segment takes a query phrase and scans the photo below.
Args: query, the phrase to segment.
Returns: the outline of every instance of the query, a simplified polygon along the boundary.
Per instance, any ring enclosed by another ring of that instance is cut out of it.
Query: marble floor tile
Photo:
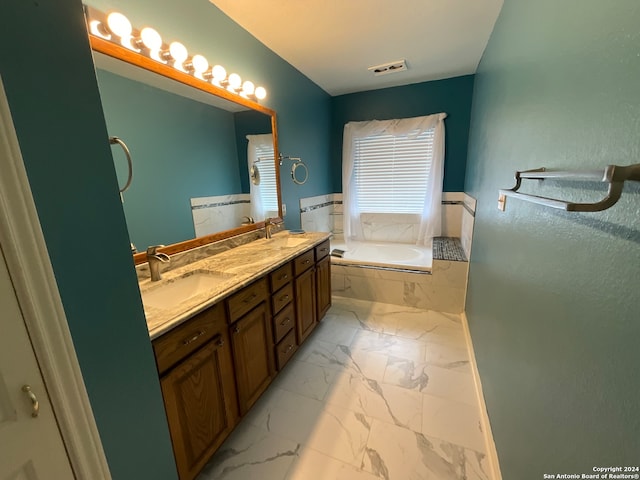
[[[371,353],[376,353],[413,360],[417,362],[423,361],[426,355],[426,346],[424,343],[395,336],[371,331],[361,330],[355,337],[350,346],[352,351],[363,351]]]
[[[232,434],[197,478],[197,480],[250,480],[283,479],[297,455],[301,446],[297,443],[248,424],[242,423]]]
[[[258,402],[244,420],[259,428],[304,445],[314,429],[318,418],[322,412],[324,404],[318,400],[277,388],[272,388],[268,393],[270,394],[267,400]]]
[[[332,353],[332,359],[342,366],[341,370],[355,374],[358,374],[372,380],[382,382],[388,360],[388,356],[384,353],[370,352],[362,350],[353,350],[350,346],[338,345]]]
[[[424,393],[471,405],[477,405],[475,386],[471,375],[431,365],[421,362],[394,357],[390,357],[385,372],[383,382]]]
[[[197,480],[229,479],[294,480],[372,480],[378,478],[390,480],[488,480],[486,450],[480,424],[480,415],[465,337],[459,315],[335,296],[330,311],[220,449]]]
[[[302,448],[297,457],[290,468],[285,480],[379,480],[379,477],[330,457],[310,448]]]
[[[445,441],[429,437],[417,432],[373,419],[371,431],[367,444],[362,466],[364,470],[387,480],[488,480],[488,468],[485,455],[475,452]]]
[[[325,398],[325,403],[336,405],[370,417],[418,431],[422,429],[422,394],[415,391],[391,385],[380,383],[374,379],[370,379],[358,374],[348,373],[342,373],[330,389]]]
[[[294,358],[280,373],[273,382],[272,386],[286,390],[318,400],[322,400],[337,374],[336,370],[301,361]]]
[[[426,350],[426,355],[425,360],[427,364],[460,372],[470,374],[472,373],[469,355],[467,350],[463,348],[455,347],[434,343],[428,343]]]
[[[314,430],[310,435],[306,443],[307,446],[333,458],[356,467],[360,467],[369,435],[372,419],[360,413],[330,404],[326,404],[321,414],[317,419]]]
[[[330,318],[323,320],[315,327],[314,338],[330,343],[348,345],[352,342],[354,337],[359,330],[358,329],[344,324],[339,318],[335,319]]]
[[[428,395],[423,395],[423,408],[421,432],[425,435],[438,438],[486,454],[486,448],[481,426],[480,413],[477,405],[470,405]]]

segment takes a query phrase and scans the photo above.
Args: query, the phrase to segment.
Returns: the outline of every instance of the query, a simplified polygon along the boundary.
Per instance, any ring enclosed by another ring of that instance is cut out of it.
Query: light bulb
[[[220,86],[221,82],[225,80],[226,76],[226,72],[225,68],[220,65],[215,65],[212,69],[212,76],[213,74],[212,80],[211,80],[214,85],[216,85]]]
[[[174,60],[174,68],[186,72],[183,64],[188,57],[188,52],[185,46],[178,41],[170,43],[169,50],[171,56]]]
[[[164,59],[161,56],[161,49],[163,44],[162,39],[159,33],[154,29],[150,27],[144,27],[140,33],[140,37],[144,46],[149,49],[151,58],[162,63],[166,63]]]
[[[255,94],[256,98],[261,100],[265,98],[267,94],[266,89],[260,86],[255,89]]]
[[[230,74],[228,79],[229,87],[234,90],[235,90],[239,89],[242,84],[242,82],[241,78],[238,74],[234,73]]]
[[[108,15],[107,19],[107,23],[110,30],[122,39],[129,38],[132,32],[132,26],[130,22],[127,17],[122,14],[118,12],[113,12]]]
[[[253,94],[255,90],[255,85],[250,81],[245,81],[243,84],[242,88],[242,92],[246,95],[248,96]]]
[[[209,65],[207,59],[203,56],[198,54],[194,55],[191,62],[194,70],[194,74],[196,77],[204,80],[203,73],[208,69]]]

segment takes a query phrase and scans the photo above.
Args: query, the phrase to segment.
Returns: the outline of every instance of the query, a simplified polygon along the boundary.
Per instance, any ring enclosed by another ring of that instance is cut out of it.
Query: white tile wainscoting
[[[492,475],[492,439],[486,437],[486,417],[474,379],[473,359],[470,355],[461,316],[421,309],[338,297],[334,297],[334,303],[328,314],[206,467],[198,480],[371,480],[376,479],[493,480],[499,477]]]

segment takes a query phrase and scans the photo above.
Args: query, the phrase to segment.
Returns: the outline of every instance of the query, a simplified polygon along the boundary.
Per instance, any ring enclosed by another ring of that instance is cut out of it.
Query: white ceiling
[[[504,0],[245,0],[209,0],[259,40],[330,94],[336,95],[446,78],[474,73],[487,43]],[[376,77],[366,68],[406,58],[408,70]]]

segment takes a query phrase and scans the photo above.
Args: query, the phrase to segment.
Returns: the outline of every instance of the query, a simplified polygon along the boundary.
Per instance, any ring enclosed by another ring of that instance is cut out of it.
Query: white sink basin
[[[271,248],[281,249],[284,248],[293,248],[298,246],[307,241],[306,238],[295,237],[291,236],[292,237],[285,237],[273,238],[266,241],[267,246]]]
[[[141,292],[142,296],[143,304],[148,307],[163,309],[169,309],[191,298],[206,292],[215,288],[221,283],[229,279],[229,275],[211,272],[201,271],[191,273],[187,274],[157,286],[152,286]]]

